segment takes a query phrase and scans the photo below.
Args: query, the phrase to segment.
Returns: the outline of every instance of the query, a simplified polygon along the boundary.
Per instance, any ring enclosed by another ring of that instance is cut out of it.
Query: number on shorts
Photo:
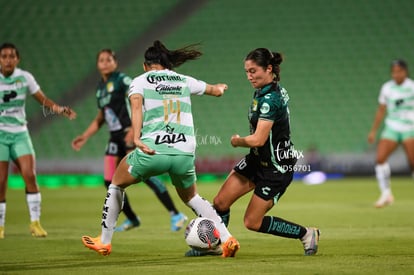
[[[242,169],[246,168],[247,164],[246,160],[244,157],[242,160],[241,159],[237,165],[237,166],[240,170],[244,170]]]

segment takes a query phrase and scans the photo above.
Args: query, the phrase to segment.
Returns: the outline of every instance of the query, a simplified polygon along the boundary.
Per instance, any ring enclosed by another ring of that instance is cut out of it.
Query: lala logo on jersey
[[[108,82],[106,86],[106,88],[109,94],[110,93],[114,91],[114,86],[113,82]]]
[[[156,137],[155,144],[159,145],[160,144],[174,144],[180,142],[186,142],[186,139],[184,134],[182,133],[174,133],[174,128],[168,125],[166,125],[166,130],[167,134],[165,135],[157,135]]]

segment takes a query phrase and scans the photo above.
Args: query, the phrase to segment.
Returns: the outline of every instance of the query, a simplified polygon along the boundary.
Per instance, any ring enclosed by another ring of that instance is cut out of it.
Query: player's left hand
[[[132,129],[132,126],[127,132],[124,138],[124,141],[127,147],[133,147],[131,148],[135,147],[134,142],[134,133]]]
[[[376,138],[376,131],[371,130],[368,135],[368,136],[367,140],[369,144],[373,144],[375,142]]]
[[[241,137],[240,136],[236,134],[237,135],[233,135],[231,138],[231,144],[233,147],[237,147],[237,139]]]

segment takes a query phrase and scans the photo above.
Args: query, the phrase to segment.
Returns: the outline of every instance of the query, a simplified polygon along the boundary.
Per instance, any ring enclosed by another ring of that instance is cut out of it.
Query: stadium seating
[[[103,48],[119,49],[135,37],[138,36],[169,9],[176,4],[179,0],[165,1],[160,0],[142,1],[127,1],[120,3],[107,0],[75,1],[61,1],[39,0],[34,5],[32,1],[24,0],[20,1],[10,1],[0,9],[1,41],[11,41],[17,45],[21,53],[21,68],[31,71],[47,95],[58,102],[64,104],[60,98],[88,74],[96,70],[95,63],[96,53]],[[31,128],[38,158],[63,158],[94,157],[101,155],[106,137],[103,133],[99,135],[85,149],[78,153],[73,152],[70,146],[71,139],[82,131],[94,116],[96,111],[96,103],[92,98],[95,94],[95,90],[86,90],[92,96],[75,108],[79,115],[77,121],[69,122],[62,118],[49,116],[44,119],[54,121],[40,130]],[[28,117],[39,115],[42,111],[40,106],[29,98],[26,108]]]
[[[285,59],[282,68],[282,85],[289,91],[293,141],[298,149],[303,150],[315,145],[322,153],[353,152],[364,152],[367,148],[365,139],[375,112],[380,85],[389,79],[389,63],[393,58],[402,57],[414,65],[414,54],[412,47],[414,40],[411,28],[414,24],[412,13],[414,2],[409,0],[327,1],[250,0],[228,1],[212,0],[173,32],[163,39],[169,47],[177,47],[190,43],[201,42],[204,55],[200,60],[183,65],[178,71],[211,82],[226,82],[229,86],[228,92],[221,98],[197,97],[193,99],[193,108],[199,144],[197,149],[199,157],[212,158],[230,157],[243,154],[247,150],[231,148],[229,138],[233,133],[248,134],[247,110],[253,92],[244,74],[243,59],[248,52],[257,47],[264,47],[283,52]],[[94,0],[85,2],[73,1],[67,3],[41,0],[34,6],[21,5],[19,1],[9,2],[7,9],[0,11],[0,17],[3,23],[5,14],[14,14],[13,19],[3,24],[2,30],[7,31],[1,36],[18,43],[23,55],[22,66],[33,72],[46,91],[53,97],[58,98],[60,93],[69,89],[86,74],[94,70],[96,51],[104,46],[119,49],[153,22],[178,1],[133,1],[115,7],[111,2]],[[70,140],[83,130],[96,113],[94,90],[88,90],[90,97],[74,106],[80,118],[72,123],[59,118],[39,131],[33,129],[35,146],[40,158],[96,158],[101,156],[106,137],[106,133],[100,133],[81,153],[74,153],[69,146]],[[125,71],[131,75],[138,75],[141,71],[141,59],[137,61]],[[38,106],[29,102],[28,113],[33,114]],[[147,10],[156,11],[155,17],[148,14]]]

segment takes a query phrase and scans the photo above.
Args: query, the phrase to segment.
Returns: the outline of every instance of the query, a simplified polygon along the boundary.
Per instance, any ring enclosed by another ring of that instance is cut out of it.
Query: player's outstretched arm
[[[385,116],[386,112],[386,105],[382,104],[380,104],[377,109],[373,124],[371,129],[368,135],[368,142],[372,144],[373,143],[375,142],[377,131],[381,124]]]
[[[133,94],[130,96],[131,110],[131,118],[132,128],[134,132],[134,143],[136,147],[137,147],[143,152],[150,155],[154,155],[155,154],[155,150],[151,149],[141,141],[141,131],[143,123],[142,110],[143,103],[143,99],[142,95],[138,94]]]
[[[229,87],[225,84],[214,84],[216,85],[207,84],[205,94],[208,95],[219,97],[223,95],[225,90],[229,89],[227,88]]]
[[[33,94],[33,96],[43,107],[47,108],[53,112],[54,113],[65,116],[71,120],[76,118],[76,112],[69,107],[65,106],[61,106],[57,104],[46,96],[41,90],[40,90]]]
[[[255,133],[251,135],[245,137],[241,137],[238,135],[233,135],[231,138],[231,143],[233,147],[250,147],[248,148],[260,147],[264,145],[269,137],[270,132],[272,128],[274,122],[269,120],[267,120],[259,119]]]
[[[97,132],[105,122],[104,117],[103,111],[99,110],[97,115],[96,116],[91,122],[90,124],[84,132],[80,135],[73,139],[72,143],[71,144],[73,149],[77,151],[79,151],[83,145],[87,142],[87,140]]]

